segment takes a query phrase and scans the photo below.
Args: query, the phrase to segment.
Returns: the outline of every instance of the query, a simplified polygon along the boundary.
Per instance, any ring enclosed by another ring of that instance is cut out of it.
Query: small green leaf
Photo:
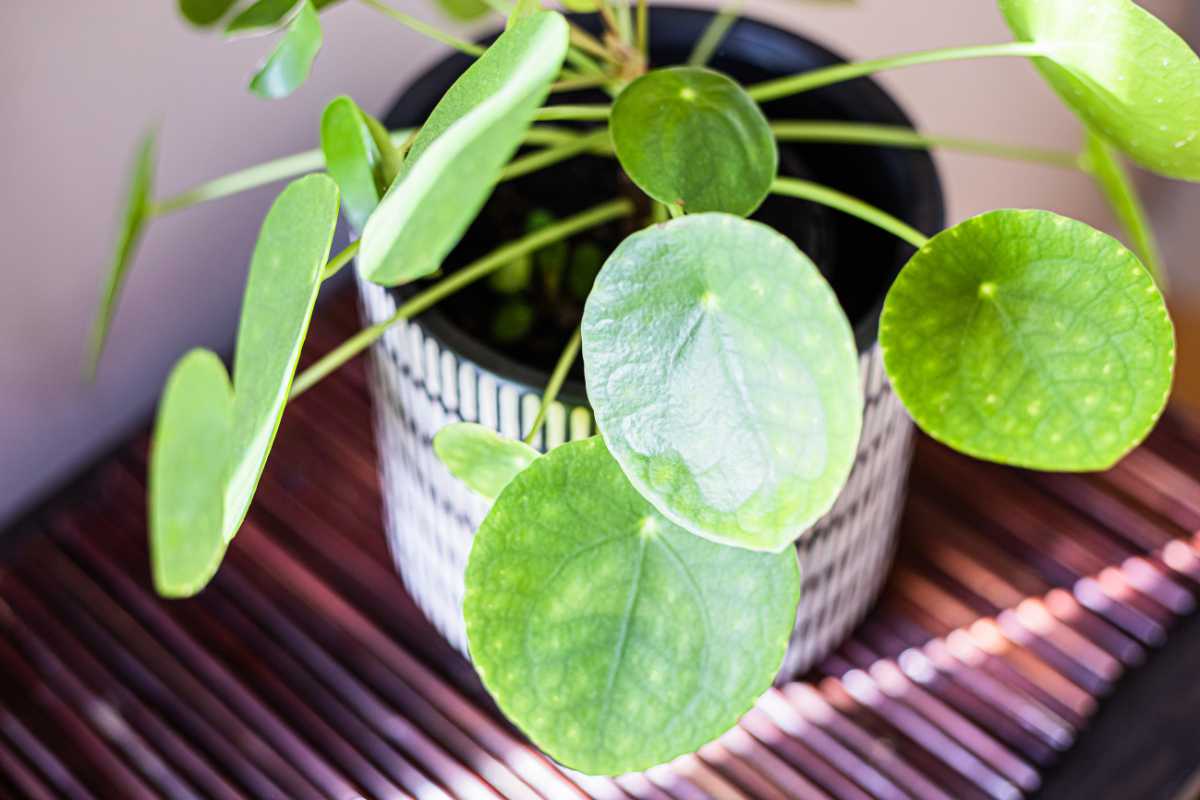
[[[599,12],[600,7],[600,0],[563,0],[563,5],[569,12],[583,14]]]
[[[610,123],[613,142],[622,167],[641,189],[656,200],[691,213],[721,211],[747,217],[763,202],[778,171],[778,154],[775,138],[761,109],[738,83],[719,73],[695,66],[654,70],[630,84],[616,99]]]
[[[195,595],[212,579],[226,551],[226,540],[222,534],[223,498],[228,466],[226,444],[231,436],[234,398],[225,368],[217,356],[206,350],[193,350],[178,363],[168,379],[158,412],[148,475],[151,565],[154,583],[158,593],[169,598]]]
[[[969,455],[1006,464],[1044,470],[1084,471],[1108,469],[1145,437],[1164,408],[1171,385],[1175,354],[1173,330],[1161,293],[1137,258],[1119,242],[1083,223],[1042,211],[1002,210],[970,219],[935,237],[912,258],[891,289],[884,307],[879,336],[887,371],[897,393],[917,423],[933,437]]]
[[[857,351],[852,330],[833,292],[814,265],[790,240],[765,225],[724,214],[690,215],[634,234],[619,246],[602,268],[587,303],[582,326],[587,391],[599,426],[613,454],[637,489],[671,521],[713,541],[759,550],[783,550],[832,506],[852,468],[862,424],[862,404]]]
[[[364,278],[383,285],[397,285],[434,273],[461,237],[491,193],[505,163],[514,155],[561,67],[567,49],[569,33],[565,18],[554,12],[540,12],[503,33],[450,88],[422,128],[405,161],[403,169],[364,228],[358,266]]]
[[[308,79],[312,64],[322,45],[323,35],[318,14],[311,0],[303,0],[300,10],[290,22],[282,39],[264,65],[252,79],[249,88],[255,94],[265,99],[279,99],[289,95]]]
[[[264,221],[251,263],[236,350],[232,395],[229,379],[216,356],[204,351],[190,353],[174,370],[160,407],[150,465],[150,534],[154,552],[156,585],[163,594],[175,597],[198,593],[214,573],[226,543],[233,538],[244,519],[273,443],[311,316],[337,219],[338,189],[331,178],[317,174],[294,181],[278,197]]]
[[[361,112],[380,158],[377,174],[380,183],[379,190],[381,194],[386,192],[387,188],[392,184],[402,168],[404,159],[400,151],[393,142],[391,136],[385,127],[373,116],[365,112]]]
[[[1035,64],[1061,98],[1094,129],[1101,133],[1145,167],[1170,177],[1200,181],[1200,61],[1189,45],[1160,20],[1130,0],[999,0],[999,7],[1019,40],[1046,45],[1049,57],[1035,59]]]
[[[645,769],[693,751],[726,732],[772,684],[786,651],[801,591],[796,551],[768,555],[719,545],[694,537],[662,517],[635,491],[598,438],[563,445],[535,461],[504,490],[474,540],[467,569],[464,608],[470,650],[478,672],[502,710],[545,752],[568,767],[590,774],[616,774]]]
[[[287,24],[298,11],[303,0],[257,0],[234,17],[227,26],[225,32],[227,36],[258,34],[273,31]]]
[[[178,5],[181,15],[192,24],[201,27],[207,27],[213,25],[222,19],[234,5],[237,0],[179,0]]]
[[[120,293],[143,231],[152,214],[156,151],[156,134],[152,131],[143,135],[127,184],[125,199],[121,215],[118,238],[107,274],[105,287],[93,326],[87,372],[94,374],[108,336]]]
[[[1124,165],[1118,152],[1100,136],[1091,131],[1087,134],[1084,158],[1088,171],[1099,186],[1138,255],[1162,288],[1166,275],[1158,244],[1136,186]]]
[[[447,15],[455,20],[463,22],[475,21],[488,14],[491,10],[491,6],[481,0],[435,0],[438,7]]]
[[[489,429],[475,423],[455,423],[442,428],[433,439],[435,453],[452,474],[473,490],[488,499],[495,499],[512,479],[539,457],[539,453],[523,442],[506,438]]]
[[[377,206],[387,186],[387,173],[389,168],[367,123],[367,117],[350,97],[341,96],[330,102],[323,113],[321,124],[321,144],[328,173],[335,179],[341,191],[342,206],[351,225],[356,231],[361,231],[367,219]]]

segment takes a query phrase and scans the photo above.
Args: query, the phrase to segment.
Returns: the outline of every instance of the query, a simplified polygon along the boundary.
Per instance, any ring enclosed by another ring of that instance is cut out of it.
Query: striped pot
[[[502,376],[467,357],[419,321],[392,327],[373,350],[373,384],[387,533],[391,551],[408,591],[441,633],[465,655],[468,651],[462,609],[465,570],[473,536],[491,505],[451,475],[434,454],[432,438],[444,425],[461,421],[476,422],[511,438],[522,438],[533,422],[541,401],[541,388]],[[780,677],[785,680],[814,666],[840,644],[867,613],[882,587],[893,553],[911,452],[912,425],[885,378],[879,347],[875,344],[860,354],[860,365],[865,402],[864,427],[854,470],[834,509],[799,539],[796,547],[804,581],[796,625]],[[597,433],[588,407],[568,401],[554,403],[536,445],[543,450]],[[373,284],[359,283],[366,322],[384,321],[396,311],[395,294]]]

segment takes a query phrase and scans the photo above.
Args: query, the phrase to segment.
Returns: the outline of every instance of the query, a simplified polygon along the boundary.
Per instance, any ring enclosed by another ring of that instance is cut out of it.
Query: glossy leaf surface
[[[1089,131],[1087,136],[1084,157],[1089,172],[1096,182],[1132,244],[1134,250],[1161,286],[1166,274],[1155,235],[1135,183],[1122,161],[1119,152],[1104,139]]]
[[[543,750],[565,765],[589,774],[617,774],[646,768],[693,751],[730,729],[770,685],[781,665],[795,620],[801,584],[795,550],[770,555],[717,545],[694,536],[666,520],[636,492],[598,438],[563,445],[533,463],[505,489],[476,536],[468,563],[464,606],[470,650],[478,672],[504,712]]]
[[[235,4],[236,0],[179,0],[178,6],[181,15],[191,23],[198,26],[205,27],[215,24],[226,15]]]
[[[396,285],[432,274],[459,240],[492,191],[502,169],[516,151],[562,65],[569,40],[565,18],[555,12],[540,12],[507,29],[461,76],[438,104],[413,144],[401,172],[364,228],[358,267],[365,278],[382,285]]]
[[[255,94],[266,99],[278,99],[288,96],[307,80],[313,63],[322,45],[323,35],[318,14],[311,0],[304,0],[301,8],[289,24],[283,37],[264,65],[252,79],[249,88]]]
[[[652,198],[690,213],[718,211],[747,216],[763,202],[778,171],[778,154],[775,138],[761,109],[739,84],[721,74],[704,68],[678,67],[652,71],[629,85],[616,99],[610,124],[614,146],[621,165],[636,184]]]
[[[126,194],[120,217],[118,237],[108,269],[104,290],[93,326],[89,359],[89,370],[94,372],[108,336],[120,294],[144,229],[151,216],[153,199],[156,152],[156,134],[149,132],[143,136],[127,183]]]
[[[233,386],[216,356],[203,350],[191,353],[176,367],[161,403],[151,457],[150,516],[156,585],[167,596],[187,596],[199,591],[210,579],[226,543],[233,538],[244,519],[275,436],[314,305],[337,218],[338,194],[336,184],[325,175],[311,175],[291,183],[274,203],[263,224],[250,269],[236,349]]]
[[[237,14],[226,27],[226,35],[244,35],[269,32],[286,24],[304,0],[257,0]]]
[[[366,116],[351,98],[343,96],[331,101],[323,113],[321,124],[321,145],[328,173],[337,183],[341,191],[342,206],[350,223],[355,230],[361,231],[367,219],[377,206],[388,185],[384,156],[368,125]]]
[[[158,413],[148,474],[151,564],[155,587],[161,595],[171,597],[191,596],[204,587],[215,573],[226,549],[226,539],[222,534],[223,500],[228,464],[225,446],[232,434],[234,397],[225,368],[215,353],[195,349],[175,366],[167,382]]]
[[[586,306],[582,327],[587,392],[600,428],[613,454],[637,489],[668,518],[698,535],[723,543],[761,550],[782,550],[829,509],[850,473],[861,429],[862,404],[857,352],[852,330],[833,292],[812,262],[789,240],[765,225],[724,214],[691,215],[632,235],[617,249],[602,268]]]
[[[1019,40],[1046,44],[1050,56],[1034,60],[1036,65],[1062,99],[1088,123],[1145,167],[1171,177],[1200,181],[1200,61],[1189,45],[1160,20],[1130,0],[999,0],[999,7]]]
[[[438,457],[454,476],[486,499],[495,499],[513,478],[539,457],[539,453],[524,442],[506,438],[486,427],[472,423],[457,423],[442,428],[434,437],[433,446]]]
[[[1175,351],[1173,329],[1162,297],[1142,263],[1119,242],[1087,225],[1048,212],[1004,210],[972,218],[933,238],[907,265],[887,296],[879,335],[887,370],[896,392],[918,424],[933,437],[969,455],[1006,464],[1046,470],[1079,471],[1107,469],[1145,437],[1164,408],[1171,385]]]

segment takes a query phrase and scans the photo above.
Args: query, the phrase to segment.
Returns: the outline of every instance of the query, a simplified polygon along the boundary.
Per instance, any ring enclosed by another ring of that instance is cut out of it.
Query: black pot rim
[[[514,360],[459,328],[450,318],[435,307],[412,320],[444,345],[502,379],[540,393],[550,378],[549,372]],[[914,150],[907,153],[912,165],[913,195],[917,200],[904,216],[904,221],[930,237],[941,230],[945,222],[944,195],[937,167],[929,151]],[[743,37],[769,36],[792,47],[805,49],[818,61],[828,64],[842,63],[847,60],[835,51],[805,35],[743,14],[727,33],[723,48]],[[451,69],[460,74],[469,64],[471,59],[459,53],[453,53],[433,65],[405,89],[393,104],[387,121],[390,127],[409,124],[409,120],[394,119],[405,105],[429,101],[430,106],[441,94],[434,79]],[[859,319],[851,321],[860,355],[872,349],[877,341],[879,319],[887,292],[913,251],[911,246],[896,239],[896,259],[886,275],[876,302]],[[892,94],[871,78],[859,78],[854,81],[859,91],[870,92],[875,111],[889,123],[916,128],[911,119]],[[676,24],[687,23],[702,29],[714,15],[714,11],[684,6],[651,6],[651,17],[670,17]],[[581,380],[568,379],[559,394],[559,400],[572,405],[587,406],[585,385]],[[498,35],[498,31],[478,38],[479,43],[489,42]],[[588,16],[568,15],[588,26]],[[415,290],[407,285],[395,290],[405,295]],[[822,90],[838,92],[839,84]]]

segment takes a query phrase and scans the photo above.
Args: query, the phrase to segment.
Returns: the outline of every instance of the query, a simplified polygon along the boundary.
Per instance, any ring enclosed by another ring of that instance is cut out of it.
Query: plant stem
[[[923,247],[929,240],[924,234],[888,213],[863,201],[828,187],[808,181],[788,178],[779,178],[772,184],[771,191],[775,194],[812,201],[846,213],[878,227],[919,248]]]
[[[1028,147],[957,137],[921,134],[904,126],[883,125],[829,121],[777,121],[770,126],[780,141],[803,142],[820,142],[885,146],[914,149],[929,149],[938,147],[982,155],[1025,161],[1076,170],[1082,170],[1079,155],[1070,152]]]
[[[546,387],[538,412],[530,429],[524,439],[525,443],[531,446],[545,423],[550,408],[555,401],[578,355],[581,344],[581,329],[576,329],[560,357]]]
[[[508,181],[532,173],[590,150],[604,143],[608,137],[607,129],[590,134],[576,137],[559,145],[553,145],[515,160],[503,170],[500,181]]]
[[[642,55],[647,66],[649,63],[649,8],[648,0],[637,0],[637,38],[636,45],[638,50]]]
[[[363,4],[376,10],[417,32],[471,56],[479,56],[484,52],[485,48],[470,42],[460,39],[395,8],[379,0],[360,0]]]
[[[443,299],[515,260],[588,229],[633,213],[635,205],[629,200],[621,199],[598,206],[507,244],[438,282],[404,304],[388,319],[365,328],[327,354],[295,378],[290,397],[294,399],[345,363],[359,354],[377,340],[393,325],[424,312]]]
[[[750,95],[758,102],[765,102],[880,72],[885,70],[944,61],[977,59],[995,57],[1034,57],[1047,55],[1051,52],[1047,45],[1027,42],[1008,42],[997,44],[960,47],[910,53],[853,63],[833,65],[792,76],[761,83],[749,88]]]
[[[742,11],[743,4],[742,0],[734,0],[714,16],[696,44],[688,60],[689,66],[700,67],[705,66],[711,59]]]
[[[572,73],[565,73],[551,85],[551,93],[575,91],[576,90],[602,87],[610,82],[610,77],[602,72]]]
[[[607,121],[611,115],[612,106],[590,105],[551,105],[539,109],[535,118],[538,121]]]
[[[330,260],[322,272],[321,279],[322,282],[327,281],[335,275],[348,263],[352,260],[359,248],[361,240],[355,240],[339,253]]]

